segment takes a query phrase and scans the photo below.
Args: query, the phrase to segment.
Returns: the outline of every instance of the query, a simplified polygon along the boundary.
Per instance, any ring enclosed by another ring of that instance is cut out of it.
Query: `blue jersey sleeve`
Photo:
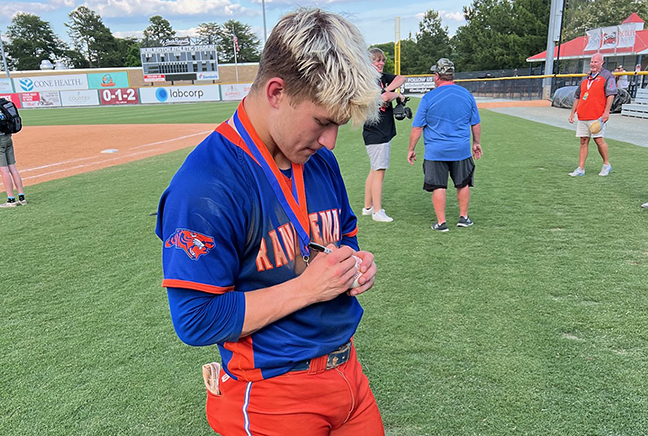
[[[194,150],[176,174],[161,199],[158,211],[157,234],[163,242],[162,254],[164,275],[163,286],[190,289],[219,294],[233,290],[240,265],[241,254],[244,249],[247,236],[247,217],[253,208],[246,188],[250,183],[237,161],[236,149],[230,148],[226,149],[215,132]]]
[[[243,327],[245,308],[245,295],[240,292],[230,292],[220,295],[216,295],[194,290],[175,288],[167,288],[171,316],[175,330],[178,336],[184,343],[194,346],[204,346],[227,342],[234,342],[238,340]]]

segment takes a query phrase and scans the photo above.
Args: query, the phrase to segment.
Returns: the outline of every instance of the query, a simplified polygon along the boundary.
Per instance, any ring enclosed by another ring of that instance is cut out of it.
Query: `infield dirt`
[[[30,185],[92,171],[194,146],[201,142],[216,126],[209,124],[185,124],[159,125],[88,125],[66,126],[27,126],[19,133],[13,136],[17,165],[25,185]]]

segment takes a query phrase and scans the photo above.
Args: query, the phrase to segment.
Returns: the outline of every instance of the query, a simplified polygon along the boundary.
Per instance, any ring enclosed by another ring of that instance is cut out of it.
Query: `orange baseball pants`
[[[220,395],[207,394],[206,410],[208,421],[212,428],[223,436],[384,436],[384,427],[375,399],[353,348],[348,362],[330,370],[324,370],[326,362],[325,357],[314,359],[309,370],[290,372],[280,376],[256,382],[239,381],[229,378],[222,383],[222,369],[220,376]]]

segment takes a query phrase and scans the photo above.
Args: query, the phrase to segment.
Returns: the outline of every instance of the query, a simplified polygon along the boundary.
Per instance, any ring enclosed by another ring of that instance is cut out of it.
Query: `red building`
[[[560,61],[560,73],[585,73],[589,71],[589,61],[592,55],[599,52],[604,56],[605,62],[604,67],[612,72],[618,65],[623,65],[626,71],[634,71],[637,65],[641,65],[641,70],[646,70],[648,65],[648,29],[644,30],[645,21],[634,12],[618,26],[612,26],[588,31],[588,35],[579,37],[557,46],[554,51],[554,62]],[[527,58],[527,62],[534,63],[544,63],[546,59],[546,51]]]

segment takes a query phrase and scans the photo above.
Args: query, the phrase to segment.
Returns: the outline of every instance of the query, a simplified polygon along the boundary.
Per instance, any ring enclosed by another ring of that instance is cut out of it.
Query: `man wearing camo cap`
[[[479,159],[483,153],[480,143],[481,128],[480,118],[475,100],[469,91],[454,83],[455,66],[448,58],[442,58],[430,69],[435,75],[435,88],[422,98],[413,121],[409,145],[408,161],[412,166],[416,160],[415,146],[423,133],[425,150],[423,166],[424,174],[424,190],[432,193],[432,201],[437,221],[431,228],[436,231],[448,232],[445,214],[446,194],[449,174],[456,188],[460,214],[456,227],[469,227],[474,223],[468,216],[470,189],[473,185],[474,171],[475,166],[472,158]]]

